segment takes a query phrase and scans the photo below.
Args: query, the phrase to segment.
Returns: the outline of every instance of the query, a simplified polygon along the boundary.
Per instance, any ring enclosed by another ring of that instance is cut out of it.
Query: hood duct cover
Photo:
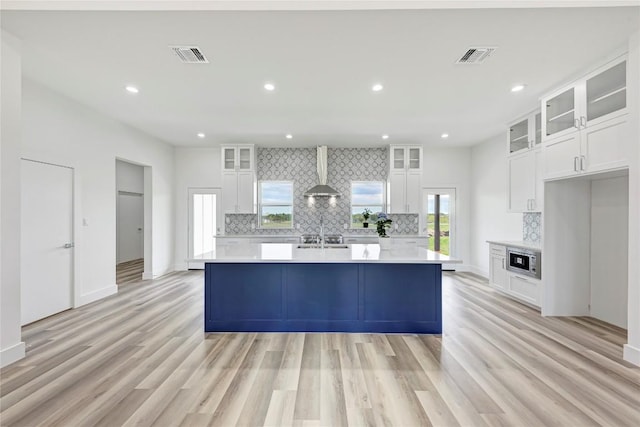
[[[308,190],[304,195],[306,197],[322,197],[341,196],[338,191],[327,185],[327,167],[328,163],[327,158],[327,146],[317,146],[317,171],[319,179],[319,185],[317,185]]]

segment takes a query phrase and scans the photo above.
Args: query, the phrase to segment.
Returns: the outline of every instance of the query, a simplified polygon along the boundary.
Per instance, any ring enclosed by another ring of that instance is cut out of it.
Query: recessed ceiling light
[[[129,85],[125,88],[128,92],[136,94],[140,91],[139,90],[137,87],[131,85]]]
[[[389,138],[389,135],[385,134],[383,136],[382,134],[382,139],[386,139],[385,140]]]
[[[290,134],[287,134],[286,137],[287,139],[291,139],[294,137]]]
[[[441,136],[441,138],[445,139],[449,137],[449,134],[447,133],[442,133]]]
[[[372,89],[374,92],[378,92],[382,90],[383,89],[383,85],[378,83],[372,86]]]
[[[205,138],[205,134],[201,132],[196,135],[200,138]]]
[[[264,89],[268,91],[274,91],[275,89],[275,85],[272,83],[265,83],[264,85]]]
[[[525,85],[523,84],[515,84],[511,89],[512,92],[517,92],[522,91],[525,87]]]

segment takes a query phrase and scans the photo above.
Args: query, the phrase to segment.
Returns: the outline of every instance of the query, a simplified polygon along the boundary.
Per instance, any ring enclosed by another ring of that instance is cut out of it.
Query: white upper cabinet
[[[527,150],[540,146],[542,140],[541,111],[536,111],[516,121],[509,126],[508,137],[508,154],[520,153]]]
[[[233,146],[222,146],[222,168],[223,172],[232,171],[251,171],[255,169],[254,152],[254,145],[235,145]]]
[[[544,179],[556,179],[584,173],[592,173],[616,169],[628,166],[629,139],[628,135],[627,112],[626,71],[627,63],[624,56],[611,62],[568,87],[555,92],[542,100],[543,110],[543,169]]]
[[[567,87],[559,90],[542,100],[543,109],[544,139],[550,139],[578,131],[627,113],[626,73],[627,63],[625,57],[621,57]]]
[[[420,189],[422,173],[422,146],[401,146],[391,145],[390,150],[389,191],[388,197],[389,203],[389,213],[418,213],[420,210]]]
[[[527,151],[508,157],[508,183],[509,187],[508,196],[508,212],[542,212],[544,199],[542,174],[541,169],[541,149]]]
[[[256,213],[256,181],[254,153],[254,145],[234,145],[221,147],[222,167],[223,205],[223,209],[225,213]]]

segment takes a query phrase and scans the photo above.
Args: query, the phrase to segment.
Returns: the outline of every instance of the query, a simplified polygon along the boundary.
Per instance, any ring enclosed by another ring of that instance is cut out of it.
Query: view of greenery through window
[[[259,196],[260,228],[292,228],[293,220],[293,182],[262,181],[259,187]]]
[[[439,209],[440,229],[439,236],[436,236],[435,226],[436,212],[436,195],[429,195],[427,202],[427,233],[429,237],[429,249],[434,250],[436,240],[439,239],[440,248],[439,252],[446,255],[449,255],[450,229],[450,224],[449,195],[439,195]]]
[[[377,181],[362,181],[360,182],[352,182],[351,189],[351,228],[363,228],[364,220],[363,211],[368,208],[371,213],[368,222],[371,228],[376,229],[374,225],[377,219],[376,214],[384,211],[384,203],[383,182]]]

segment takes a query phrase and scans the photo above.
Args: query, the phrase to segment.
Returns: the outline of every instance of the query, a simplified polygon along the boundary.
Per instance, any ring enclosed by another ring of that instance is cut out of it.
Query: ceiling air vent
[[[494,47],[471,47],[455,62],[458,64],[479,64],[483,62],[497,49]]]
[[[183,63],[209,63],[209,62],[204,55],[197,46],[169,46],[170,49],[175,52],[175,53]]]

